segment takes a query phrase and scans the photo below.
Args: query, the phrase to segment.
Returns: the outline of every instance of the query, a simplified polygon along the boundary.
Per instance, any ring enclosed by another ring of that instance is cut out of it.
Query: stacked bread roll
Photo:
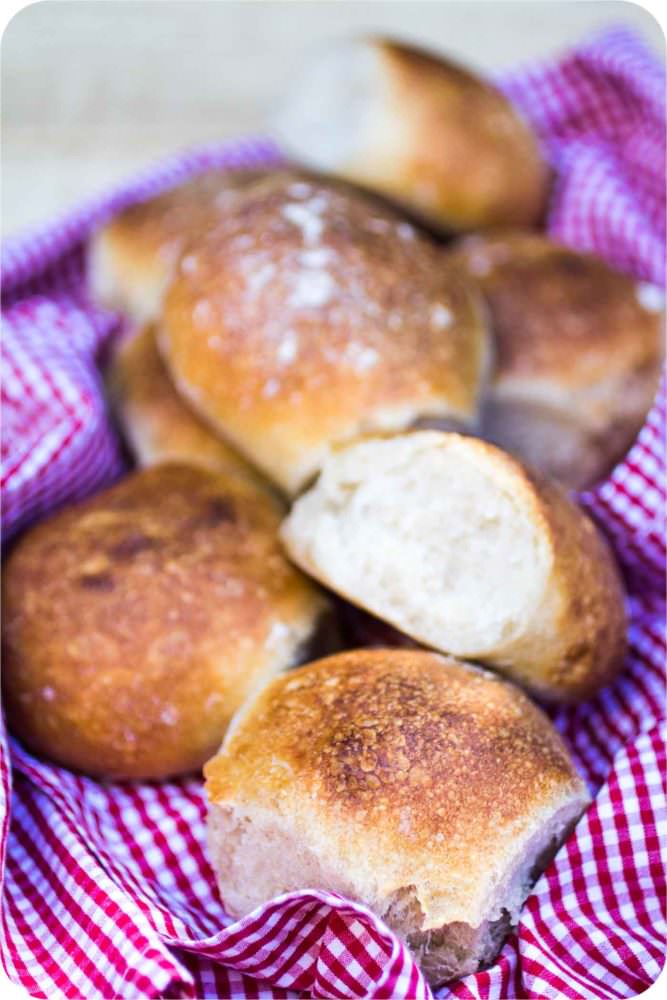
[[[398,215],[358,193],[341,190],[322,181],[296,180],[287,173],[256,184],[195,240],[182,260],[164,299],[158,333],[161,351],[175,383],[194,409],[291,497],[316,475],[331,449],[370,432],[396,432],[426,418],[472,429],[476,425],[482,388],[489,370],[489,337],[480,300],[457,275],[442,268],[440,250]]]
[[[199,225],[206,225],[212,213],[223,206],[227,199],[262,175],[262,171],[213,171],[202,174],[187,182],[152,199],[130,206],[96,232],[91,242],[89,256],[89,278],[93,295],[100,303],[127,313],[138,323],[151,321],[158,314],[163,295],[188,234]]]
[[[536,233],[510,231],[462,238],[452,251],[452,258],[481,292],[487,305],[496,346],[496,367],[484,407],[482,434],[571,488],[583,489],[600,481],[626,453],[639,432],[656,394],[661,366],[663,296],[656,287],[616,272],[592,255],[572,251]]]
[[[556,704],[587,699],[613,680],[623,663],[626,626],[622,580],[606,540],[561,485],[587,487],[605,475],[632,443],[650,406],[660,367],[660,304],[656,290],[616,273],[602,262],[519,229],[468,234],[452,246],[434,238],[433,231],[535,224],[545,211],[548,173],[535,136],[500,94],[466,70],[397,43],[375,40],[337,49],[319,63],[278,117],[282,136],[304,163],[276,171],[213,172],[125,211],[95,235],[89,269],[94,294],[134,322],[107,371],[110,405],[139,470],[105,492],[58,514],[21,537],[9,556],[4,579],[5,695],[10,725],[31,750],[99,778],[160,779],[206,767],[210,849],[225,906],[239,917],[275,894],[301,888],[329,888],[368,904],[407,941],[433,984],[458,977],[492,960],[536,878],[585,808],[589,797],[557,732],[528,695]],[[385,649],[355,648],[285,671],[346,644],[335,623],[341,608],[369,635],[380,621]]]
[[[396,199],[432,224],[455,232],[498,225],[531,225],[539,221],[546,208],[549,173],[532,130],[499,91],[462,66],[422,50],[384,38],[368,38],[342,42],[312,56],[275,114],[274,129],[283,146],[297,159],[313,167],[339,175]]]

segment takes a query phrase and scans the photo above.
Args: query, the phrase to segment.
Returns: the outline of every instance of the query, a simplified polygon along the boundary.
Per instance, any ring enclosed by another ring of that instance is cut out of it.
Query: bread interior
[[[324,170],[334,170],[353,162],[372,126],[374,109],[378,99],[378,57],[372,47],[359,41],[341,44],[324,51],[308,65],[301,79],[297,80],[290,97],[274,116],[273,127],[278,139],[288,150],[311,166]]]
[[[520,910],[534,882],[551,860],[557,849],[572,829],[587,801],[585,794],[570,794],[564,803],[536,822],[536,832],[510,859],[501,881],[492,886],[488,898],[488,916],[477,927],[459,919],[430,928],[414,885],[407,885],[387,894],[378,888],[372,869],[371,858],[359,858],[353,873],[340,862],[321,856],[312,844],[291,829],[291,823],[268,811],[248,804],[247,808],[213,804],[210,811],[208,830],[209,846],[225,907],[233,916],[242,916],[264,902],[283,893],[307,888],[333,891],[370,906],[410,948],[430,983],[434,985],[468,974],[493,961],[507,933],[518,921]],[[442,872],[443,881],[447,882],[447,872]],[[360,873],[364,884],[356,881]]]
[[[339,592],[419,641],[457,655],[481,659],[521,638],[543,599],[551,565],[551,552],[544,539],[543,526],[516,494],[516,480],[487,460],[480,461],[466,448],[433,447],[434,431],[368,443],[340,455],[324,471],[314,489],[297,501],[283,534],[295,557]]]

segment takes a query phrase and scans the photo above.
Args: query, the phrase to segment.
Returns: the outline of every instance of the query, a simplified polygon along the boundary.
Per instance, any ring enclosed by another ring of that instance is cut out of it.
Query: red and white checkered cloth
[[[368,910],[325,892],[311,891],[283,896],[236,924],[225,915],[204,851],[204,804],[201,781],[105,785],[37,760],[4,736],[1,743],[0,954],[7,976],[37,997],[289,997],[305,991],[321,997],[429,998],[428,988],[403,945]],[[589,704],[552,713],[597,799],[533,891],[517,932],[510,937],[493,967],[442,990],[441,997],[481,998],[633,997],[656,979],[663,961],[665,884],[657,831],[665,823],[664,744],[660,728],[664,690],[664,391],[630,453],[607,482],[580,498],[612,540],[626,576],[631,608],[630,650],[622,678]],[[95,491],[123,472],[118,443],[108,419],[96,364],[119,319],[92,307],[86,296],[83,248],[90,229],[121,207],[213,165],[254,165],[278,160],[278,152],[266,141],[251,140],[178,157],[111,196],[93,202],[55,224],[7,244],[3,251],[4,285],[3,494],[6,537],[64,502]],[[549,218],[549,231],[574,247],[591,249],[639,279],[662,283],[664,264],[664,71],[633,36],[615,30],[546,67],[522,69],[500,83],[538,129],[557,176]]]

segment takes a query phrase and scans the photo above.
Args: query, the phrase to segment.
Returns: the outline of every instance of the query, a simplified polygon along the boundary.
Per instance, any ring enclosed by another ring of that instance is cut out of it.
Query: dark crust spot
[[[80,584],[83,588],[96,591],[107,592],[113,590],[115,585],[111,576],[106,573],[98,573],[96,574],[85,575],[80,578]]]
[[[204,504],[203,511],[191,519],[190,526],[193,528],[214,528],[224,523],[232,524],[236,522],[236,512],[232,501],[220,496],[207,499]]]
[[[122,561],[128,559],[141,552],[153,548],[156,542],[140,532],[133,532],[129,534],[110,549],[109,554],[110,558],[117,561]]]
[[[313,733],[317,733],[316,768],[319,794],[340,809],[378,809],[382,802],[418,808],[423,828],[441,832],[444,826],[456,827],[458,815],[474,786],[479,808],[510,818],[519,814],[523,795],[534,791],[537,770],[541,784],[571,775],[571,768],[555,737],[544,731],[544,724],[502,683],[480,672],[472,675],[463,667],[425,661],[422,670],[381,666],[381,656],[427,658],[431,654],[393,650],[368,651],[369,667],[375,659],[378,669],[367,669],[355,662],[353,671],[327,673],[312,668],[296,673],[281,702],[272,704],[272,723],[293,733],[285,752],[296,769],[313,770]],[[445,782],[441,769],[450,769]]]
[[[554,263],[555,267],[565,274],[579,275],[588,273],[590,266],[586,259],[573,254],[564,253],[554,257]]]

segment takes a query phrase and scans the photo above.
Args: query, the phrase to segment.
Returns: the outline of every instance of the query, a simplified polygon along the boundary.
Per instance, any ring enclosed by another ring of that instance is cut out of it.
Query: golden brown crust
[[[217,747],[231,715],[255,682],[290,664],[300,642],[309,637],[324,600],[282,555],[276,535],[280,514],[277,504],[238,477],[223,477],[192,466],[163,465],[136,473],[98,496],[67,509],[28,532],[11,552],[4,574],[4,644],[3,684],[10,725],[31,749],[84,772],[107,777],[156,778],[197,769]]]
[[[92,279],[95,293],[106,305],[126,311],[140,323],[154,318],[159,308],[159,300],[187,236],[204,225],[218,212],[225,210],[226,199],[267,174],[265,170],[210,170],[157,196],[127,207],[94,235],[91,253]]]
[[[564,489],[535,470],[530,470],[506,456],[525,481],[534,498],[534,518],[544,526],[553,555],[553,622],[551,626],[553,649],[540,650],[539,641],[534,646],[534,666],[518,668],[515,664],[508,674],[545,700],[561,703],[576,702],[590,697],[612,681],[622,667],[627,645],[627,620],[625,610],[625,589],[611,548],[587,514],[569,498]]]
[[[576,252],[536,234],[509,232],[495,235],[466,237],[458,244],[453,257],[465,270],[467,277],[478,285],[488,304],[497,349],[496,386],[510,379],[545,379],[574,390],[584,388],[614,376],[658,369],[661,355],[661,316],[642,307],[638,294],[638,281],[615,271],[594,255]]]
[[[168,461],[179,461],[198,464],[227,475],[239,475],[268,491],[268,485],[240,455],[212,432],[178,395],[169,378],[157,349],[153,324],[147,324],[119,346],[109,366],[107,383],[115,411],[135,459],[141,467]]]
[[[305,843],[319,851],[354,859],[353,881],[364,879],[382,897],[412,884],[425,913],[428,926],[438,926],[437,919],[469,919],[474,927],[480,886],[486,894],[489,878],[501,877],[518,846],[568,794],[585,793],[565,747],[545,715],[517,688],[480,669],[429,652],[393,649],[352,651],[324,659],[272,682],[240,717],[218,755],[205,765],[206,792],[213,807],[231,803],[242,812],[255,805],[278,816],[292,831],[306,830]]]
[[[252,726],[248,715],[220,754],[205,766],[208,794],[212,802],[236,793],[249,798],[268,790],[280,791],[285,782],[273,770],[262,767],[275,754],[292,769],[292,775],[311,786],[323,807],[362,812],[371,825],[387,807],[411,806],[419,811],[419,822],[414,824],[413,837],[424,843],[439,831],[452,840],[467,830],[475,836],[465,809],[492,808],[510,821],[523,815],[535,783],[544,794],[550,786],[575,774],[566,749],[544,715],[515,687],[475,667],[424,651],[375,649],[350,651],[329,657],[273,681],[252,707]]]
[[[440,250],[396,215],[359,194],[317,181],[278,177],[254,186],[222,219],[193,241],[167,293],[157,342],[178,387],[213,425],[286,490],[293,492],[314,474],[330,446],[370,430],[401,429],[420,417],[445,416],[468,423],[475,419],[479,385],[486,363],[486,328],[475,297],[443,268]]]
[[[532,130],[500,92],[471,72],[446,59],[407,45],[380,39],[375,43],[385,65],[390,107],[400,117],[402,138],[397,157],[389,163],[369,162],[368,175],[386,176],[385,189],[455,231],[501,225],[531,225],[540,221],[545,208],[550,177]]]
[[[133,248],[139,258],[148,259],[156,255],[177,259],[185,234],[206,224],[215,206],[220,210],[224,208],[227,192],[240,189],[266,176],[266,170],[210,170],[199,175],[150,199],[131,205],[116,216],[108,225],[108,232],[127,247]]]
[[[660,293],[656,288],[614,271],[594,256],[569,250],[539,235],[510,231],[492,236],[472,236],[460,242],[451,255],[451,264],[474,282],[485,297],[495,341],[497,362],[494,379],[483,413],[482,433],[571,488],[583,489],[602,479],[625,454],[635,439],[654,400],[661,369],[663,316],[660,309]]]
[[[307,783],[323,808],[361,814],[371,827],[383,810],[410,806],[420,817],[413,827],[411,836],[423,847],[439,831],[452,841],[466,832],[474,837],[469,810],[492,808],[510,822],[524,815],[535,784],[545,794],[550,787],[573,776],[573,767],[563,744],[542,713],[518,689],[477,668],[424,651],[375,649],[349,651],[320,661],[273,681],[252,708],[252,726],[247,715],[221,754],[206,765],[207,793],[214,802],[234,794],[251,799],[269,790],[279,792],[286,782]],[[285,781],[265,764],[275,755],[292,770],[281,769]]]

